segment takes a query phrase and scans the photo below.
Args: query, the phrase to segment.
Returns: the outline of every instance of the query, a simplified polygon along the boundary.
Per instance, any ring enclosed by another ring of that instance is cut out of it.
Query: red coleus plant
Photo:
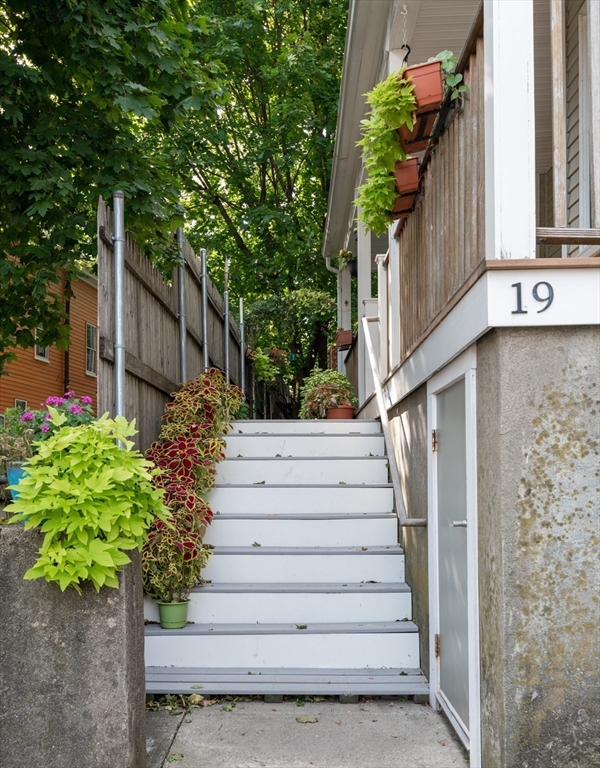
[[[225,458],[225,441],[223,436],[229,431],[231,417],[238,409],[243,398],[241,390],[227,383],[222,373],[216,369],[211,369],[195,379],[185,383],[166,407],[164,423],[159,437],[146,452],[146,457],[162,471],[153,478],[156,485],[165,489],[165,503],[173,515],[167,525],[157,523],[150,532],[142,554],[142,562],[145,591],[152,597],[169,602],[186,599],[190,590],[199,579],[201,570],[208,558],[208,549],[201,547],[205,529],[212,519],[212,512],[200,495],[211,489],[216,473],[215,464]]]
[[[165,491],[165,501],[171,512],[171,518],[166,522],[157,519],[150,530],[142,552],[142,566],[144,591],[153,598],[167,602],[175,602],[187,600],[191,590],[200,579],[200,574],[210,555],[210,551],[201,544],[206,524],[212,519],[212,512],[202,499],[183,485],[172,485]]]

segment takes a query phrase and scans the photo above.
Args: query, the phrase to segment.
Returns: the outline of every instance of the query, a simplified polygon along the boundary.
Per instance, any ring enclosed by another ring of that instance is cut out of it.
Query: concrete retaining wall
[[[58,587],[42,580],[24,581],[23,574],[34,563],[42,536],[36,531],[24,532],[21,525],[0,527],[0,569],[2,588],[0,592],[0,764],[3,768],[141,768],[145,765],[145,710],[143,604],[139,556],[121,573],[119,590],[86,588],[80,597],[73,589],[61,594]]]
[[[508,329],[491,332],[478,343],[477,398],[479,549],[483,764],[486,768],[597,768],[600,764],[600,628],[598,560],[600,527],[598,489],[600,482],[600,329],[576,328]]]

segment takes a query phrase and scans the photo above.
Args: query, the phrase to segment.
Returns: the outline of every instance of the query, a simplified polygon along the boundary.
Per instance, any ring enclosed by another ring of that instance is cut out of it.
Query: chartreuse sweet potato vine
[[[112,420],[106,414],[95,422],[74,427],[63,427],[45,441],[38,444],[38,453],[26,463],[26,476],[19,482],[19,498],[6,509],[14,514],[9,523],[23,521],[25,529],[40,527],[45,536],[35,565],[26,572],[24,579],[44,578],[50,582],[56,582],[63,591],[71,586],[80,593],[82,584],[89,580],[98,592],[102,586],[119,587],[117,572],[131,560],[125,551],[142,548],[150,524],[157,518],[167,522],[170,513],[163,502],[163,491],[152,485],[153,465],[132,448],[134,444],[127,438],[135,434],[135,422],[128,423],[122,416]],[[51,406],[48,410],[55,425],[61,428],[66,418]]]

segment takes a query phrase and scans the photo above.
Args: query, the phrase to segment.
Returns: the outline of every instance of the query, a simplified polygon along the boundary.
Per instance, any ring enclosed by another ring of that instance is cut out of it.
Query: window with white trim
[[[34,355],[35,353],[35,359],[40,361],[49,362],[49,346],[41,347],[36,341]],[[37,328],[35,332],[36,340],[38,335],[42,333],[42,328]]]
[[[5,426],[5,416],[2,414],[0,414],[0,428],[4,428]]]
[[[23,399],[15,399],[14,403],[14,407],[19,410],[23,412],[27,410],[27,401]]]
[[[86,375],[97,376],[97,327],[86,322]]]

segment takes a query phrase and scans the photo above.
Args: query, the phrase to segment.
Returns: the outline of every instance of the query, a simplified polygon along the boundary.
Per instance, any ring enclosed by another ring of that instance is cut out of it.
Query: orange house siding
[[[37,409],[49,395],[61,395],[68,389],[74,390],[77,396],[88,395],[93,398],[95,409],[97,397],[97,378],[86,374],[86,322],[98,327],[97,296],[96,280],[92,278],[83,278],[72,282],[73,297],[70,302],[70,320],[71,330],[70,345],[67,352],[51,347],[49,351],[49,361],[36,359],[34,349],[17,349],[17,359],[7,366],[7,375],[0,377],[0,415],[8,408],[14,407],[16,398],[27,401],[28,408]],[[64,278],[56,289],[64,295]]]

